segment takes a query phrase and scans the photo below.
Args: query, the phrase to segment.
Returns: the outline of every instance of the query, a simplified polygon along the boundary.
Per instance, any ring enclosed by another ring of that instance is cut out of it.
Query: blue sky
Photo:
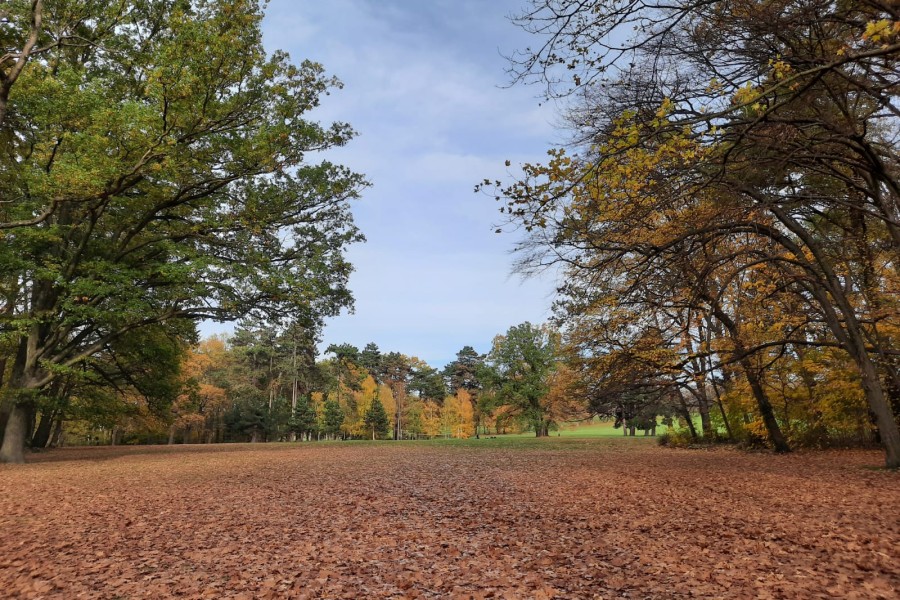
[[[323,121],[348,121],[360,134],[350,145],[329,154],[329,158],[366,175],[373,185],[354,206],[355,220],[369,241],[353,248],[349,257],[357,269],[349,282],[356,298],[356,313],[329,320],[322,344],[349,342],[360,347],[373,340],[384,351],[397,351],[424,359],[437,368],[450,361],[464,344],[487,352],[493,336],[522,321],[543,322],[548,318],[554,283],[549,277],[524,281],[511,273],[513,235],[495,235],[493,226],[500,218],[495,201],[472,191],[475,183],[485,178],[506,178],[505,159],[517,163],[542,160],[548,147],[561,136],[554,128],[554,107],[538,105],[537,89],[518,86],[509,89],[504,55],[535,42],[505,18],[523,7],[526,0],[271,0],[264,25],[266,48],[287,50],[295,61],[314,59],[343,81],[345,87],[326,98],[313,116]]]

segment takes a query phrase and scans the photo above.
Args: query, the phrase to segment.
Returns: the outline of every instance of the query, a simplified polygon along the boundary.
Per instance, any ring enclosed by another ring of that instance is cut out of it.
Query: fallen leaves
[[[4,597],[21,598],[467,598],[792,598],[799,597],[894,598],[900,585],[900,475],[863,468],[879,461],[877,453],[851,452],[780,456],[665,450],[650,444],[611,440],[536,442],[523,449],[406,443],[71,449],[42,454],[33,465],[0,468],[0,588]]]

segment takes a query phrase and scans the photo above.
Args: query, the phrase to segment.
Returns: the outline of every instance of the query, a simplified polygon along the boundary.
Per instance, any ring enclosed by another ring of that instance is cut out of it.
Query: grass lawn
[[[624,437],[621,427],[617,428],[613,428],[614,421],[605,421],[595,418],[589,421],[562,425],[559,430],[550,432],[550,437],[579,438],[620,437]],[[534,437],[534,432],[526,432],[518,434],[509,434],[501,437]],[[659,425],[656,431],[657,435],[667,431],[667,427],[663,425]],[[637,429],[635,437],[644,437],[643,431]]]

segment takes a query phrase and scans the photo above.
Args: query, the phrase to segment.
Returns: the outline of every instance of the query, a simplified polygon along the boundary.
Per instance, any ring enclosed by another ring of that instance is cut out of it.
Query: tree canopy
[[[0,155],[0,229],[0,283],[3,289],[0,335],[13,364],[5,386],[8,417],[0,460],[21,462],[25,425],[38,397],[54,379],[89,361],[125,335],[159,324],[202,319],[235,320],[252,315],[276,323],[292,319],[315,325],[353,302],[346,284],[351,268],[343,254],[348,245],[363,239],[353,223],[348,204],[366,184],[362,176],[327,161],[313,162],[313,153],[347,143],[354,133],[346,123],[322,125],[305,117],[338,82],[312,61],[294,64],[284,52],[266,52],[261,43],[262,6],[252,1],[56,2],[47,0],[13,16],[5,46],[26,62],[20,70],[4,55],[2,89],[8,96],[0,136],[4,151]]]
[[[509,219],[529,233],[519,247],[523,272],[554,264],[566,265],[558,313],[578,345],[580,363],[597,381],[604,363],[624,358],[647,373],[633,383],[696,398],[702,414],[738,373],[745,380],[756,403],[754,411],[770,442],[782,452],[789,448],[783,429],[792,426],[790,417],[776,416],[770,396],[773,367],[793,360],[798,370],[810,348],[840,348],[854,367],[890,466],[900,466],[900,438],[896,417],[898,304],[889,290],[896,289],[899,205],[896,88],[899,50],[896,6],[877,1],[786,0],[777,2],[644,2],[537,0],[515,22],[541,39],[535,49],[513,56],[512,71],[518,81],[542,83],[547,96],[568,98],[573,151],[553,149],[547,165],[525,164],[520,179],[497,194]]]

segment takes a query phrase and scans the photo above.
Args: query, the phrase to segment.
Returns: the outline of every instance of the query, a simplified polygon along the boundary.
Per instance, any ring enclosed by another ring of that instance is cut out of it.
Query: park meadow
[[[351,442],[67,448],[40,453],[25,468],[1,467],[0,509],[0,589],[13,598],[401,598],[894,598],[900,583],[900,478],[877,466],[880,457],[876,451],[825,451],[776,456],[724,448],[687,450],[662,448],[648,438],[594,437],[506,438],[413,442]]]
[[[469,599],[897,599],[900,586],[900,2],[892,0],[10,0],[0,3],[0,600],[374,598]]]

